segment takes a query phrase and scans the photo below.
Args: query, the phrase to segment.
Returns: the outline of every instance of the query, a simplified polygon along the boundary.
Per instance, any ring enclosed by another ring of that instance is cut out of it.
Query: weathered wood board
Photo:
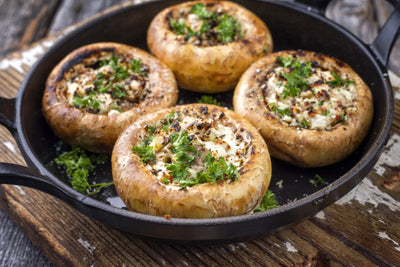
[[[59,266],[120,266],[143,265],[147,266],[162,265],[236,265],[295,266],[301,265],[312,266],[350,266],[400,266],[400,108],[400,78],[391,71],[390,78],[394,87],[395,103],[395,115],[390,138],[380,159],[370,174],[355,188],[347,195],[312,218],[279,233],[254,240],[239,243],[215,245],[187,245],[160,243],[148,240],[117,230],[84,216],[57,199],[39,191],[20,186],[0,185],[0,206],[16,223],[53,264]],[[55,37],[41,40],[0,60],[0,96],[9,98],[14,97],[26,73],[38,57],[53,44]],[[0,127],[0,161],[20,164],[24,164],[18,148],[10,133],[4,127]]]

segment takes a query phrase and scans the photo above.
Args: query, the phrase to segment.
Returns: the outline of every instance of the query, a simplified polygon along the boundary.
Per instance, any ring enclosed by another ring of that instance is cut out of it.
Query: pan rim
[[[16,121],[15,119],[16,133],[14,136],[17,140],[20,149],[29,167],[33,168],[81,204],[91,208],[99,208],[107,212],[132,219],[150,223],[174,226],[206,226],[210,225],[214,226],[256,221],[281,215],[323,198],[339,187],[343,185],[356,176],[358,176],[355,182],[356,185],[369,173],[378,159],[379,153],[382,149],[389,135],[390,127],[392,123],[394,110],[394,101],[393,92],[387,74],[387,70],[376,60],[374,60],[374,55],[369,46],[365,44],[358,38],[345,29],[326,18],[313,13],[308,12],[299,6],[283,2],[275,2],[264,0],[256,0],[256,2],[261,2],[281,6],[314,17],[339,31],[352,39],[351,41],[365,53],[375,65],[374,68],[380,72],[376,75],[383,75],[383,85],[389,93],[386,100],[387,108],[384,119],[384,128],[380,129],[377,135],[376,140],[368,149],[359,162],[340,177],[327,186],[307,196],[290,203],[285,204],[277,208],[262,212],[229,217],[206,219],[192,219],[176,218],[166,219],[162,217],[150,215],[124,210],[83,195],[74,190],[69,186],[65,184],[48,170],[41,161],[28,141],[27,130],[23,125],[22,114],[22,107],[24,99],[24,95],[29,87],[28,85],[37,68],[58,48],[78,33],[109,17],[115,16],[121,12],[126,12],[126,9],[135,9],[140,8],[144,5],[153,5],[164,1],[159,0],[137,4],[131,4],[121,9],[117,9],[97,17],[82,25],[70,31],[56,41],[35,63],[31,68],[25,77],[16,96]],[[327,202],[323,202],[322,208],[332,204],[334,198]],[[340,196],[341,197],[348,193],[355,186],[352,186],[348,191]],[[323,209],[318,206],[318,210]]]

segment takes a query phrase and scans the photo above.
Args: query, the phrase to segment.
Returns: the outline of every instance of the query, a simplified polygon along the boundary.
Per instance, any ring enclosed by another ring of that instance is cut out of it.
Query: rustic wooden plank
[[[395,265],[397,258],[396,249],[399,243],[398,212],[386,207],[385,203],[376,208],[368,201],[364,203],[352,193],[342,204],[336,204],[328,208],[312,219],[297,225],[291,229],[263,238],[234,244],[203,246],[191,246],[161,243],[139,238],[127,233],[116,230],[91,219],[77,212],[64,203],[44,193],[27,188],[15,186],[0,186],[0,205],[18,224],[53,263],[60,266],[139,265],[151,266],[158,265],[183,265],[187,264],[191,266],[206,265],[266,265],[270,266],[329,265],[333,266],[358,264],[375,265]],[[393,163],[391,168],[385,160],[377,166],[384,169],[385,176],[377,174],[377,170],[369,175],[368,181],[373,180],[375,185],[380,185],[376,194],[386,193],[397,200],[399,162]],[[8,59],[18,59],[14,64],[0,71],[1,83],[7,85],[6,94],[10,96],[17,91],[24,74],[29,67],[21,53],[16,53]],[[7,161],[24,162],[19,154],[11,151],[5,143],[12,139],[11,135],[0,131],[0,156],[5,153]],[[373,248],[386,248],[393,257],[387,259]],[[369,233],[367,231],[378,233],[368,239],[374,243],[362,242],[362,236]],[[359,216],[356,221],[358,226],[368,225],[363,233],[363,227],[356,228],[347,222],[353,221],[354,216]],[[390,147],[386,151],[388,155],[400,151]],[[375,214],[372,220],[368,211],[372,208]],[[396,113],[400,104],[396,100]],[[397,127],[392,133],[400,133]],[[397,126],[400,120],[395,118]],[[22,67],[21,73],[18,67]]]

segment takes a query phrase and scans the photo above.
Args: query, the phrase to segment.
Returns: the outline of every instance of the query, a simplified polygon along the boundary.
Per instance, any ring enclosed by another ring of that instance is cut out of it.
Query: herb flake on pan
[[[70,179],[72,187],[76,190],[83,194],[88,195],[92,195],[97,193],[103,188],[114,184],[114,182],[104,183],[90,184],[87,179],[90,174],[94,169],[97,164],[103,163],[108,159],[108,155],[104,154],[100,154],[92,153],[88,152],[82,148],[77,146],[72,146],[72,150],[64,152],[56,158],[55,158],[54,162],[65,167],[66,172]]]
[[[276,199],[275,200],[275,195],[271,190],[267,190],[264,196],[260,205],[253,211],[255,212],[259,212],[263,211],[268,210],[279,207],[279,205]]]
[[[207,104],[211,104],[219,106],[221,106],[221,104],[218,100],[211,96],[207,95],[202,95],[199,100],[198,102],[200,103]]]
[[[313,186],[318,187],[322,186],[326,184],[325,180],[318,174],[315,174],[313,178],[309,179],[309,181]]]

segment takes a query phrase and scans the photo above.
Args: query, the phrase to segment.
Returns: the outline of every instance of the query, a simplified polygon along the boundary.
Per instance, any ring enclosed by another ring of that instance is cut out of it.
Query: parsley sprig
[[[161,182],[168,184],[171,182],[179,184],[183,188],[193,186],[200,183],[214,183],[217,181],[230,180],[237,180],[239,176],[236,166],[231,163],[227,163],[224,157],[220,157],[217,159],[209,152],[205,157],[204,162],[205,170],[202,172],[198,172],[194,178],[189,171],[189,169],[197,158],[202,154],[193,144],[194,137],[183,130],[178,131],[180,132],[174,132],[169,135],[169,140],[172,157],[169,161],[164,163],[165,166],[169,172],[170,177],[164,177]],[[159,125],[147,125],[146,129],[151,135],[146,139],[142,140],[139,146],[133,146],[132,151],[136,153],[140,158],[140,161],[146,164],[155,164],[156,156],[153,152],[153,146],[150,144],[157,134],[162,134],[162,132],[169,132],[172,125],[175,124],[175,112],[173,112],[168,115],[163,123]]]
[[[334,78],[335,79],[327,81],[327,84],[333,87],[338,87],[343,86],[343,85],[347,87],[348,86],[355,83],[354,81],[347,79],[343,79],[336,74],[335,72],[331,72],[331,73]]]
[[[221,106],[221,104],[218,100],[213,97],[209,95],[202,95],[199,100],[198,102],[200,103],[207,104],[211,104],[219,106]]]
[[[134,59],[129,62],[129,66],[128,70],[123,64],[120,63],[119,57],[113,56],[108,59],[104,59],[99,62],[99,67],[110,66],[113,70],[113,71],[110,77],[105,77],[101,72],[97,72],[96,79],[94,82],[95,87],[89,91],[87,96],[81,96],[78,94],[74,96],[73,100],[73,104],[80,109],[85,108],[93,110],[95,112],[99,111],[100,104],[102,101],[96,96],[99,94],[103,94],[108,92],[112,94],[114,98],[123,99],[127,94],[124,88],[124,84],[120,82],[131,76],[131,72],[141,75],[145,74],[142,70],[142,64],[140,60]],[[113,108],[121,112],[121,108],[115,108],[115,104],[112,108]]]
[[[290,109],[287,107],[283,109],[279,109],[276,104],[275,102],[271,102],[270,104],[269,102],[269,106],[272,111],[277,113],[283,116],[285,115],[287,116],[291,116],[292,113]]]
[[[267,190],[264,196],[260,205],[253,211],[255,212],[259,212],[272,209],[280,206],[275,198],[275,194],[270,190]]]
[[[141,141],[139,146],[133,146],[132,149],[135,152],[139,155],[141,161],[148,164],[154,164],[154,163],[156,160],[156,156],[153,152],[153,146],[150,146],[151,141],[153,140],[154,136],[150,136],[150,137]]]
[[[283,73],[282,75],[288,83],[285,84],[285,88],[282,93],[283,98],[290,96],[295,97],[300,95],[301,91],[309,88],[310,84],[305,79],[310,76],[311,70],[312,72],[311,62],[306,62],[302,63],[299,59],[291,57],[286,57],[278,56],[276,60],[285,68],[289,68],[289,71]]]
[[[181,180],[185,180],[190,177],[190,173],[188,170],[194,161],[196,157],[195,156],[199,154],[197,150],[192,144],[193,138],[189,136],[187,132],[183,131],[178,132],[180,133],[174,133],[170,135],[172,149],[171,149],[175,156],[174,162],[170,164],[168,163],[165,164],[167,168],[170,172],[170,175],[174,177],[174,181],[180,183]]]
[[[313,178],[309,179],[309,181],[313,186],[318,187],[326,184],[325,180],[318,174],[315,174]]]
[[[72,150],[64,152],[56,158],[55,158],[54,162],[65,167],[66,172],[70,179],[72,187],[83,194],[88,195],[92,195],[97,193],[103,188],[108,186],[113,185],[113,182],[105,183],[90,184],[87,179],[90,174],[94,169],[96,165],[104,162],[109,157],[105,154],[100,154],[90,153],[80,147],[76,146],[72,146]]]
[[[221,42],[229,43],[233,42],[236,38],[242,38],[241,28],[240,23],[231,16],[224,13],[220,14],[216,12],[211,12],[207,11],[206,7],[203,3],[199,3],[191,6],[191,13],[195,14],[197,17],[203,21],[201,26],[199,30],[195,31],[189,26],[185,24],[184,19],[180,18],[177,20],[170,18],[169,23],[173,31],[178,35],[184,35],[188,40],[194,36],[198,37],[200,39],[203,34],[212,33],[216,35],[216,39]]]

